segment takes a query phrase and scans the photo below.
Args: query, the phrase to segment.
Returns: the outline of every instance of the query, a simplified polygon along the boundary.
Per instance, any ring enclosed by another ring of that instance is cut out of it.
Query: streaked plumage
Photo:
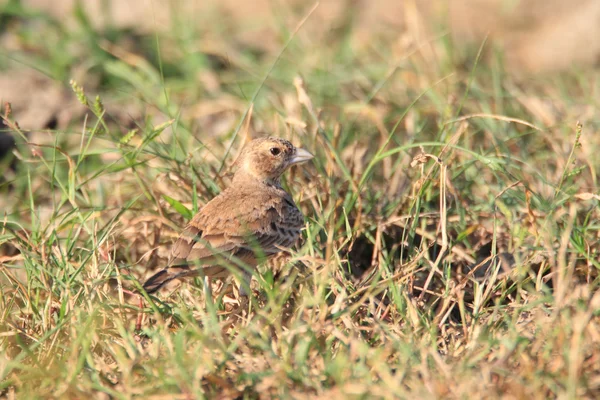
[[[305,150],[295,148],[289,141],[271,137],[253,140],[245,146],[236,163],[238,168],[234,176],[231,186],[206,204],[190,222],[173,247],[168,266],[148,279],[143,286],[148,293],[153,293],[174,279],[196,276],[204,276],[210,278],[220,278],[228,276],[233,268],[237,268],[248,284],[252,274],[242,269],[239,262],[253,269],[265,258],[272,256],[293,245],[296,241],[304,224],[303,216],[288,193],[282,188],[279,181],[282,173],[291,165],[309,160],[313,156]],[[244,295],[244,289],[239,292]]]

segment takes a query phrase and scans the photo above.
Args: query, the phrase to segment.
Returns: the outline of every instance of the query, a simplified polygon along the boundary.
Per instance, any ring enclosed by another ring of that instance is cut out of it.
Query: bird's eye
[[[276,147],[274,147],[270,149],[270,153],[274,156],[278,156],[281,152],[281,149]]]

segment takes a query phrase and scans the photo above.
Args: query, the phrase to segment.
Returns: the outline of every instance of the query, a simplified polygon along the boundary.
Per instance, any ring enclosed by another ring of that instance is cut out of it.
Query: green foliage
[[[193,217],[193,213],[186,207],[180,202],[166,195],[163,195],[163,198],[181,215],[187,220],[189,220]]]

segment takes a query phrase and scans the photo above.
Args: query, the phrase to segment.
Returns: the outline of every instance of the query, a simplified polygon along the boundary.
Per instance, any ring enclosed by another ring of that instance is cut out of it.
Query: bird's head
[[[273,137],[255,139],[245,145],[236,163],[238,168],[233,179],[244,179],[253,178],[271,184],[277,184],[281,176],[287,168],[292,165],[301,163],[312,159],[313,155],[304,149],[295,147],[292,143],[284,139]]]

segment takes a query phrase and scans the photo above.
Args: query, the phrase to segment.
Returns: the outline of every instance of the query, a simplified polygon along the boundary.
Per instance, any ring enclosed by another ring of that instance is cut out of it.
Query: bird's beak
[[[297,148],[296,151],[295,155],[290,159],[290,165],[302,163],[314,158],[314,156],[306,150],[301,148]]]

